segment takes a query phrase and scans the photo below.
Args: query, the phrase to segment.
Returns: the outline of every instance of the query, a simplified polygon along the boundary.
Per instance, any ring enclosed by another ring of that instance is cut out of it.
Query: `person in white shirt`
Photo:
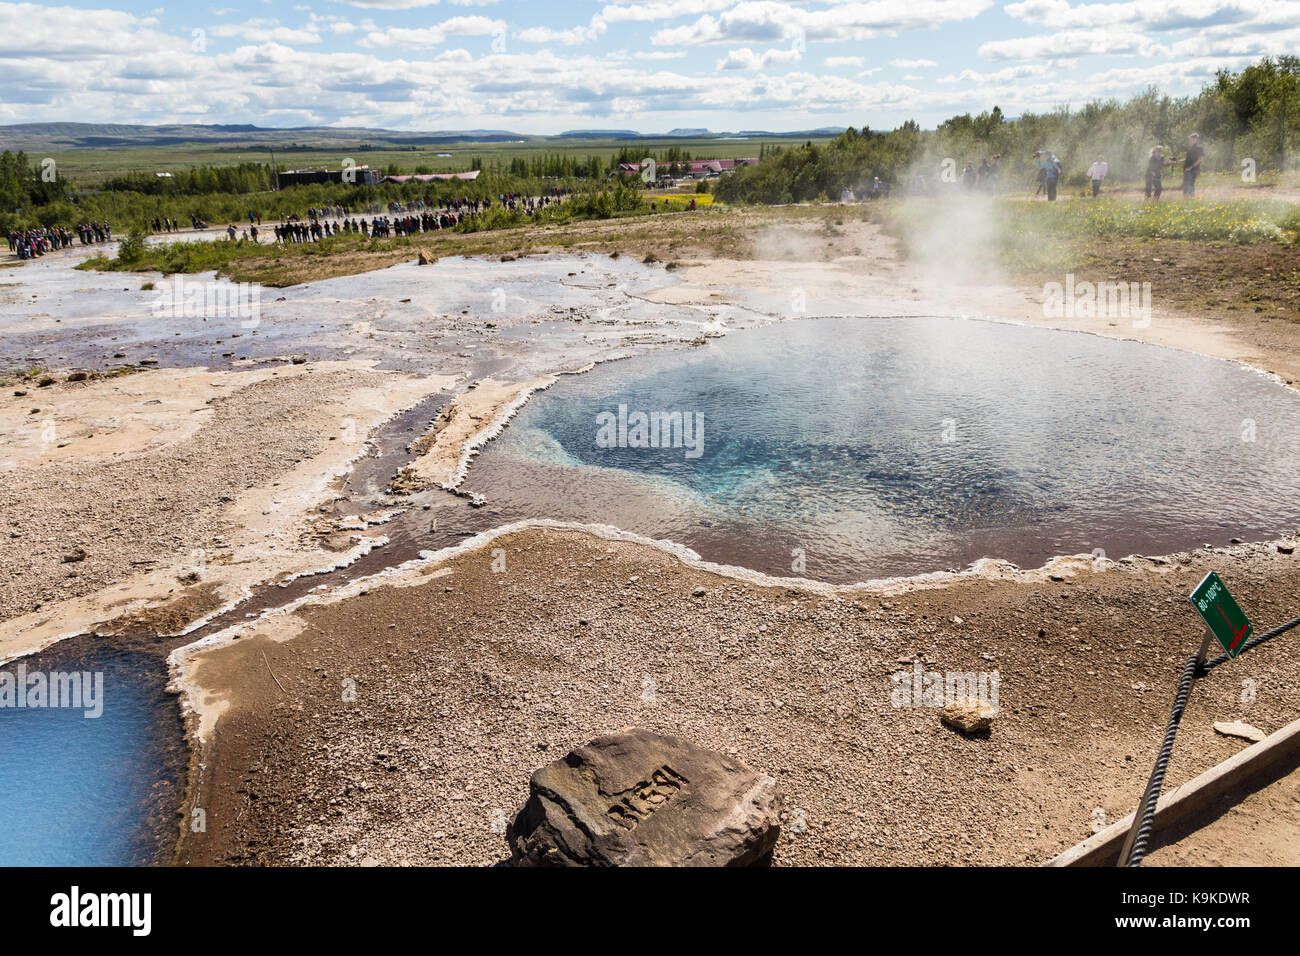
[[[1089,167],[1088,174],[1091,181],[1092,191],[1092,195],[1094,198],[1098,196],[1101,188],[1102,182],[1108,173],[1108,165],[1104,160],[1103,155],[1098,155],[1096,161]]]

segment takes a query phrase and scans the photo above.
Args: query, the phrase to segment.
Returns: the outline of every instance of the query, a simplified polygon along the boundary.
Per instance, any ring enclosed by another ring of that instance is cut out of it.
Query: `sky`
[[[910,118],[929,128],[952,114],[987,111],[996,103],[1007,116],[1141,93],[1150,84],[1174,95],[1194,93],[1221,68],[1237,69],[1264,55],[1300,51],[1300,0],[1163,0],[1145,3],[1056,0],[869,0],[863,3],[826,0],[381,0],[219,0],[214,4],[158,6],[156,0],[92,0],[72,4],[0,3],[0,122],[234,123],[272,127],[358,126],[405,130],[503,129],[532,134],[591,128],[664,132],[676,128],[788,131],[847,125],[887,130]]]

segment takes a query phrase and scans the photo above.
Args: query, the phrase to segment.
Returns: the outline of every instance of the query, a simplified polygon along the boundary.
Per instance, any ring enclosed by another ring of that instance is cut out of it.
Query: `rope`
[[[1141,809],[1141,821],[1126,866],[1138,867],[1146,854],[1165,773],[1170,759],[1175,738],[1194,680],[1231,659],[1226,653],[1204,662],[1195,655],[1189,658],[1184,668],[1163,742],[1150,778]],[[1243,645],[1238,655],[1300,625],[1300,618],[1296,618],[1266,632],[1254,636]]]

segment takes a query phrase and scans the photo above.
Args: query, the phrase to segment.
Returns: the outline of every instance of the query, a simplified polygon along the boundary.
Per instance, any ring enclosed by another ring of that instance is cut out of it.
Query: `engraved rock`
[[[681,740],[640,729],[628,728],[596,739],[535,772],[530,781],[530,795],[507,832],[516,864],[567,866],[744,866],[763,861],[779,837],[782,800],[775,780],[730,757]]]

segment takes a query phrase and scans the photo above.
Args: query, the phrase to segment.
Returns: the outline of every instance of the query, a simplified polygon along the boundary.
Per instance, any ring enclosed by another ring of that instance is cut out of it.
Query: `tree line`
[[[760,163],[723,177],[714,191],[724,201],[775,203],[837,198],[843,188],[862,188],[875,177],[902,186],[919,173],[932,183],[939,182],[946,162],[950,171],[1000,155],[999,174],[1002,189],[1032,185],[1036,169],[1032,154],[1038,149],[1050,149],[1062,160],[1068,184],[1082,183],[1088,167],[1098,155],[1104,156],[1116,181],[1140,181],[1150,148],[1165,145],[1167,155],[1181,155],[1188,133],[1200,132],[1205,150],[1205,169],[1241,171],[1244,162],[1256,170],[1300,168],[1300,56],[1264,58],[1238,72],[1222,71],[1196,95],[1174,99],[1153,87],[1123,103],[1114,99],[1007,119],[998,106],[974,116],[967,114],[952,117],[926,132],[911,120],[888,132],[850,128],[828,144],[762,148]]]

